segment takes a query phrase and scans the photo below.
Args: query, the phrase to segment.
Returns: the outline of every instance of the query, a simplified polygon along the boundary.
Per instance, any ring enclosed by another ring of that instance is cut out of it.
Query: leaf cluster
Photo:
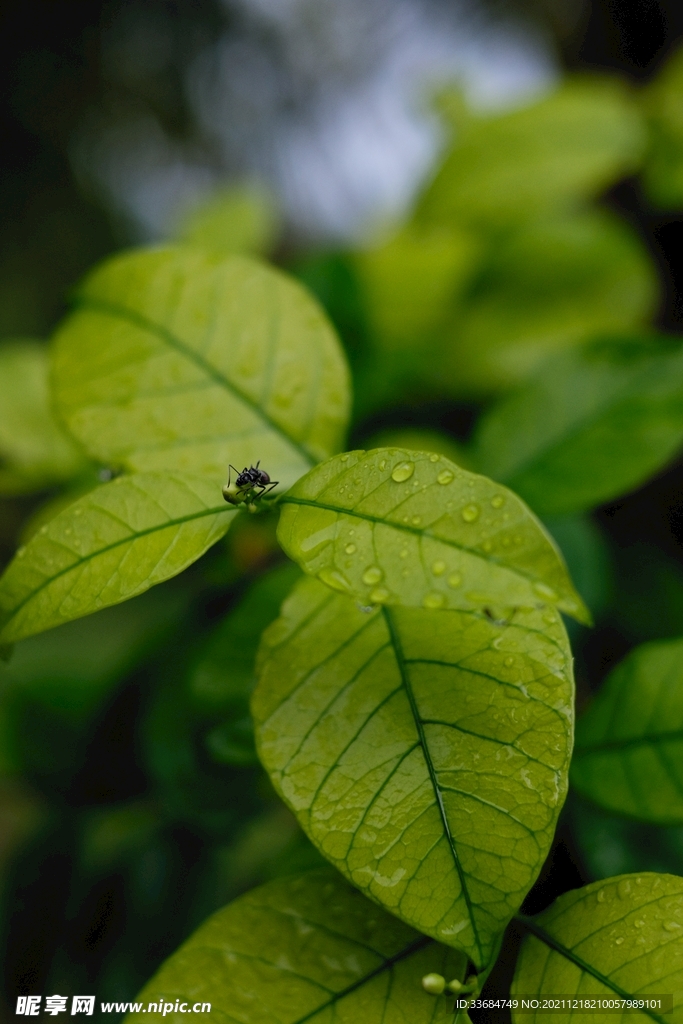
[[[19,651],[5,678],[7,693],[17,687],[22,655],[45,629],[67,637],[85,615],[119,630],[116,607],[190,568],[175,640],[161,664],[144,730],[148,765],[161,797],[90,821],[82,855],[92,868],[150,841],[166,813],[234,841],[238,822],[248,821],[247,840],[228,847],[233,873],[247,883],[279,871],[250,865],[278,822],[268,856],[305,871],[255,888],[215,914],[164,964],[140,995],[143,1002],[208,1001],[224,1021],[429,1022],[454,1019],[449,993],[481,991],[512,919],[526,932],[511,991],[636,997],[674,992],[674,1021],[683,1019],[683,880],[664,871],[625,873],[567,894],[537,917],[519,913],[549,854],[569,785],[605,811],[656,825],[683,825],[683,687],[679,638],[639,646],[615,669],[579,721],[574,752],[574,667],[563,614],[586,626],[600,606],[600,583],[582,571],[601,543],[579,515],[642,484],[671,460],[683,441],[683,368],[680,339],[659,336],[648,326],[657,298],[655,269],[636,234],[596,202],[609,185],[642,169],[647,188],[661,198],[663,168],[678,160],[678,128],[669,97],[680,86],[676,62],[640,97],[614,81],[576,80],[522,111],[478,119],[450,101],[455,139],[408,221],[391,238],[345,258],[362,301],[364,345],[351,366],[326,312],[296,278],[250,255],[269,246],[275,221],[246,197],[225,196],[186,221],[178,244],[117,254],[87,276],[48,350],[24,341],[1,348],[0,485],[9,494],[64,483],[63,491],[37,514],[0,582],[0,644]],[[469,441],[416,433],[345,451],[354,376],[357,418],[414,394],[489,400]],[[249,503],[257,517],[224,502],[220,488],[227,468],[259,464],[279,485],[269,497]],[[228,599],[214,628],[195,639],[190,605],[211,588]],[[260,763],[291,815],[259,796]],[[8,428],[17,392],[27,395],[24,417]],[[298,567],[277,563],[275,517],[278,544]],[[578,571],[573,582],[561,546]]]

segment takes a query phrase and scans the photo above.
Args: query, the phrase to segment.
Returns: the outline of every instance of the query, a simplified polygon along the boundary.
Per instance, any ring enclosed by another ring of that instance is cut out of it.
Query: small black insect
[[[246,467],[239,473],[235,466],[229,465],[229,476],[228,483],[223,487],[222,492],[225,500],[232,504],[237,505],[246,501],[250,507],[257,500],[273,489],[280,481],[271,481],[269,474],[260,468],[260,459],[255,466]],[[235,482],[231,483],[231,475],[233,471],[237,474]]]

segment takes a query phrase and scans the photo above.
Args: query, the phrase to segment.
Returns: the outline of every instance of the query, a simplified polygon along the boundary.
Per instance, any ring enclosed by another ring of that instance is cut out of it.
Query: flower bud
[[[442,994],[446,985],[444,976],[434,973],[426,974],[422,979],[422,985],[425,990],[431,994],[438,995]]]

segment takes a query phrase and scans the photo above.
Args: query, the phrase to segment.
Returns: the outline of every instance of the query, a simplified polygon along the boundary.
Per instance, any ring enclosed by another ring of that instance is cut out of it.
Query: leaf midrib
[[[315,499],[306,499],[284,494],[278,504],[293,504],[331,511],[341,515],[348,515],[359,519],[410,533],[421,538],[427,537],[466,553],[475,557],[486,563],[492,563],[531,582],[538,582],[541,578],[530,574],[520,568],[514,567],[493,556],[482,553],[465,545],[440,536],[428,528],[422,529],[403,523],[375,516],[369,513],[359,512],[353,509],[321,502]]]
[[[575,751],[575,756],[587,755],[612,751],[617,751],[648,744],[656,745],[663,742],[683,740],[683,727],[675,730],[653,734],[644,734],[640,736],[627,737],[620,739],[607,740],[583,746],[576,742]]]
[[[612,395],[609,401],[598,409],[590,410],[583,418],[576,421],[563,433],[547,438],[547,443],[537,448],[531,458],[519,463],[513,468],[501,473],[500,480],[510,486],[526,474],[537,472],[548,458],[552,458],[556,450],[569,443],[575,441],[578,436],[595,426],[604,417],[613,413],[617,408],[633,399],[633,392],[626,390],[635,383],[642,382],[642,378],[650,376],[661,367],[651,365],[633,379],[625,382],[622,389]]]
[[[517,914],[514,919],[524,928],[549,947],[561,955],[610,989],[621,998],[628,999],[638,998],[638,996],[628,992],[620,987],[617,983],[612,981],[572,950],[565,946],[527,915]],[[641,1008],[640,1012],[661,1024],[667,1024],[665,1018],[646,1008]]]
[[[160,525],[150,527],[140,531],[133,532],[128,536],[96,550],[90,554],[82,556],[68,566],[50,576],[42,583],[33,589],[19,604],[12,608],[8,618],[0,626],[0,636],[25,605],[44,589],[56,580],[92,560],[120,546],[131,543],[142,537],[158,532],[173,526],[223,512],[234,512],[234,509],[222,506],[209,509],[169,520]]]
[[[484,961],[484,954],[473,910],[473,906],[467,885],[466,875],[461,864],[444,806],[440,787],[427,742],[422,720],[420,716],[410,680],[400,638],[389,609],[383,607],[382,611],[393,647],[403,686],[407,696],[430,778],[445,835],[450,849],[459,879],[475,941],[480,957]]]
[[[433,942],[431,938],[423,935],[397,954],[384,960],[378,967],[335,995],[325,1003],[320,1005],[303,1017],[297,1019],[291,1024],[304,1024],[329,1007],[334,1005],[385,971]]]
[[[312,468],[319,461],[305,445],[297,441],[284,431],[281,425],[276,423],[262,407],[212,364],[162,325],[154,322],[135,310],[86,295],[82,294],[76,296],[75,309],[92,309],[129,322],[138,327],[155,335],[170,347],[176,350],[208,376],[244,404],[272,430],[284,438]]]

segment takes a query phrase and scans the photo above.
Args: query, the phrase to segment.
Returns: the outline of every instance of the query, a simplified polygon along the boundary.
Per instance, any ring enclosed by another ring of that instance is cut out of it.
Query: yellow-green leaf
[[[314,468],[283,497],[278,537],[285,551],[308,573],[369,605],[379,604],[461,609],[536,607],[543,603],[554,605],[582,621],[590,621],[589,613],[574,589],[558,548],[532,513],[514,493],[486,478],[463,470],[441,455],[393,448],[339,455]]]
[[[665,874],[643,873],[610,878],[564,894],[541,915],[524,921],[531,934],[524,940],[512,988],[513,997],[529,996],[539,998],[565,995],[577,998],[602,997],[609,1000],[636,998],[644,999],[654,995],[673,995],[673,1012],[664,1013],[656,1008],[614,1015],[614,1019],[623,1019],[644,1024],[649,1020],[672,1024],[683,1022],[683,878]],[[559,1024],[568,1024],[579,1019],[587,1024],[601,1024],[612,1019],[612,1013],[598,1008],[593,1012],[581,1010],[579,1016],[570,1009],[553,1012],[552,1019]],[[545,1012],[517,1012],[513,1011],[513,1020],[518,1024],[532,1024],[548,1020]]]
[[[10,643],[132,597],[173,576],[193,563],[226,532],[237,510],[226,506],[216,482],[174,473],[149,473],[123,476],[85,495],[42,527],[16,555],[0,580],[0,643]]]
[[[477,266],[481,243],[470,233],[451,227],[410,225],[382,245],[362,251],[354,259],[369,318],[375,338],[383,349],[391,351],[407,347],[419,350],[441,328]]]
[[[205,248],[230,253],[265,255],[273,248],[280,228],[279,219],[273,200],[264,190],[251,185],[243,185],[217,189],[214,193],[186,212],[178,226],[177,235],[182,241]]]
[[[266,630],[257,666],[258,682],[252,701],[259,754],[274,784],[319,850],[359,888],[411,925],[467,953],[480,969],[488,963],[498,936],[531,887],[546,856],[566,791],[573,724],[571,655],[560,615],[547,611],[516,611],[507,622],[494,622],[483,613],[397,608],[364,609],[314,580],[304,579],[284,604],[281,617]]]
[[[179,246],[152,250],[138,250],[112,258],[87,278],[77,294],[76,309],[56,333],[53,355],[53,374],[57,406],[71,431],[97,459],[137,471],[168,469],[222,478],[230,461],[239,468],[260,461],[271,477],[286,487],[317,461],[338,450],[346,424],[349,402],[348,371],[338,341],[322,311],[300,285],[280,272],[247,258]]]
[[[645,324],[654,313],[658,299],[658,285],[655,268],[642,242],[628,226],[603,211],[590,211],[564,218],[532,223],[496,243],[481,276],[453,320],[449,347],[431,371],[436,382],[445,381],[455,394],[483,394],[505,390],[523,381],[545,357],[577,344],[598,333],[621,331]]]
[[[18,494],[41,490],[73,477],[86,468],[87,463],[84,456],[55,420],[51,410],[48,389],[48,359],[46,346],[37,340],[24,339],[4,342],[0,345],[0,494]]]
[[[146,1021],[149,1003],[158,1003],[170,1022],[180,1022],[196,1003],[209,1003],[211,1020],[220,1024],[395,1024],[433,1024],[451,1019],[452,997],[436,997],[424,991],[420,979],[430,972],[461,980],[467,964],[464,957],[418,933],[375,906],[328,868],[308,874],[276,880],[245,894],[209,918],[161,968],[140,993],[141,1009],[125,1018],[129,1022]],[[176,999],[184,1008],[175,1012]]]
[[[683,47],[679,47],[655,78],[642,93],[643,108],[648,118],[650,131],[650,142],[643,169],[643,182],[649,198],[657,207],[668,209],[681,209],[683,205]]]
[[[424,220],[482,225],[497,228],[502,224],[522,222],[540,214],[577,205],[582,200],[600,193],[611,183],[633,170],[639,164],[646,139],[640,113],[621,81],[587,78],[570,80],[552,94],[527,107],[500,115],[463,120],[453,147],[421,203],[420,213]]]
[[[662,825],[683,824],[683,639],[647,643],[633,650],[609,676],[578,724],[575,756],[572,765],[572,783],[580,792],[608,810]]]

